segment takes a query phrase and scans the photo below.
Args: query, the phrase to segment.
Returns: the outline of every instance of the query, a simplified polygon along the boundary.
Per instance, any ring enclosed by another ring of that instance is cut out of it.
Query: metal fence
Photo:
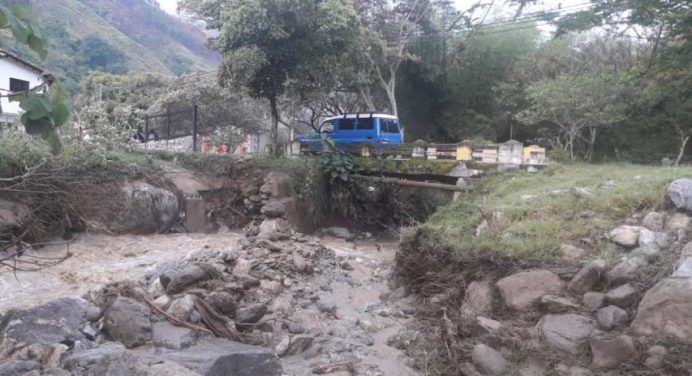
[[[144,128],[139,130],[136,137],[147,149],[161,149],[181,151],[191,151],[195,152],[200,150],[198,136],[203,130],[199,129],[198,114],[198,108],[195,104],[191,106],[174,109],[169,109],[164,112],[153,114],[146,114],[144,117]]]

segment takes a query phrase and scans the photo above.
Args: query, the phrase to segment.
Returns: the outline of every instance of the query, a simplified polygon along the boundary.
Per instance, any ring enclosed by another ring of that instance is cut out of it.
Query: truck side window
[[[338,130],[354,130],[355,128],[355,124],[354,119],[350,119],[346,118],[347,119],[340,119],[339,122]]]
[[[359,120],[358,118],[357,129],[360,130],[370,130],[374,129],[374,125],[373,120],[372,118],[360,118]]]
[[[381,119],[381,128],[383,133],[399,133],[399,130],[397,122],[395,119]]]

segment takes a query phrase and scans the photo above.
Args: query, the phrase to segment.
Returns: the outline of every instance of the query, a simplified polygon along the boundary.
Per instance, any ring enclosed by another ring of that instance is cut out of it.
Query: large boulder
[[[31,211],[29,207],[19,202],[0,199],[0,239],[6,234],[9,234],[21,232],[27,224],[28,225],[31,221]]]
[[[180,209],[177,196],[173,192],[153,186],[140,180],[124,184],[121,189],[121,198],[119,204],[120,210],[107,220],[106,227],[111,231],[117,233],[132,233],[143,234],[167,231],[178,217]]]
[[[543,295],[559,293],[563,286],[563,283],[557,275],[547,270],[534,270],[517,273],[504,278],[498,281],[496,285],[507,307],[517,310],[524,310],[528,309],[540,300]]]
[[[628,315],[626,311],[621,308],[614,305],[609,306],[599,309],[596,313],[596,317],[599,325],[602,329],[609,330],[626,324],[628,320]]]
[[[638,241],[639,246],[638,253],[644,256],[648,260],[652,260],[658,257],[662,249],[668,247],[669,243],[669,238],[667,234],[663,232],[656,232],[646,229],[641,229]]]
[[[669,336],[675,336],[684,341],[692,343],[692,278],[668,278],[660,281],[645,294],[639,305],[637,313],[631,325],[633,332],[638,335]]]
[[[574,354],[579,353],[580,347],[584,344],[596,327],[595,321],[588,317],[575,314],[562,314],[556,315],[550,314],[543,317],[537,325],[537,328],[547,343],[554,347]]]
[[[264,216],[271,218],[280,217],[284,216],[286,213],[286,207],[281,202],[275,201],[268,202],[262,207],[261,212]]]
[[[570,282],[568,285],[568,290],[573,293],[578,295],[582,295],[593,288],[594,285],[600,280],[601,276],[606,270],[606,265],[604,261],[600,259],[590,262],[581,269]]]
[[[666,196],[675,207],[679,209],[688,211],[692,211],[692,179],[678,179],[672,182],[668,187],[666,192]]]
[[[113,339],[121,342],[128,348],[132,348],[144,344],[152,339],[152,325],[150,319],[150,309],[145,305],[127,297],[118,296],[114,301],[104,316],[104,328]]]
[[[220,338],[206,338],[199,341],[199,343],[187,349],[175,352],[163,353],[162,357],[184,365],[203,376],[280,376],[282,372],[282,367],[278,358],[271,349],[243,344]]]
[[[621,261],[608,271],[607,274],[608,279],[611,284],[618,284],[635,280],[640,269],[649,264],[647,260],[646,260],[644,255],[631,254],[622,257]]]
[[[35,370],[40,369],[41,365],[34,361],[10,361],[0,365],[0,376],[13,376],[29,374],[30,372]]]
[[[40,306],[24,310],[11,310],[4,315],[0,321],[0,334],[1,352],[8,355],[25,347],[34,346],[35,352],[41,349],[47,353],[52,351],[52,344],[85,340],[84,336],[79,329],[86,320],[83,301],[70,298],[61,298]]]
[[[153,330],[153,337],[152,339],[154,346],[163,347],[176,350],[187,348],[196,343],[198,336],[196,332],[188,328],[173,325],[166,321],[162,321],[153,324],[152,328]]]
[[[198,265],[189,263],[191,264],[184,264],[164,271],[159,278],[162,285],[165,289],[167,293],[172,294],[180,293],[186,288],[198,282],[208,279],[210,275],[205,269]]]

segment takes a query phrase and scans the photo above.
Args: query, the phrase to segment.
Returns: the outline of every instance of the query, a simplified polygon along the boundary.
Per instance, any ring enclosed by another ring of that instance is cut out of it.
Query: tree
[[[278,152],[278,125],[281,120],[279,100],[289,90],[299,93],[312,91],[316,87],[323,87],[322,83],[333,78],[333,69],[344,58],[361,32],[361,26],[352,3],[348,0],[216,0],[216,6],[206,4],[201,15],[209,20],[212,25],[217,24],[222,27],[218,47],[223,56],[221,80],[224,85],[243,87],[252,97],[266,99],[269,103],[272,122],[270,135],[273,152]],[[200,12],[199,2],[185,2],[182,6],[189,6],[188,10]],[[233,9],[233,12],[220,14],[215,11],[205,12],[209,9]]]
[[[18,101],[24,112],[20,119],[27,133],[31,135],[40,135],[50,144],[52,152],[56,155],[61,150],[62,145],[56,133],[56,129],[67,121],[70,115],[69,110],[65,103],[65,92],[51,75],[44,75],[44,83],[21,93],[0,94],[4,96],[8,96],[11,101]],[[43,59],[48,55],[45,46],[45,40],[42,30],[32,19],[30,12],[24,7],[16,5],[10,8],[0,5],[0,30],[9,29],[17,42],[27,45]],[[50,91],[47,87],[52,84]]]

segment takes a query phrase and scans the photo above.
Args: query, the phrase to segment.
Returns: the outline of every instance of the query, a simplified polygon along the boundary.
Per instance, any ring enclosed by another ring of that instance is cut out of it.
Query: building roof
[[[29,68],[34,70],[41,74],[44,73],[44,69],[37,65],[31,62],[26,60],[15,54],[7,50],[0,48],[0,59],[5,58],[10,58],[24,65]]]

